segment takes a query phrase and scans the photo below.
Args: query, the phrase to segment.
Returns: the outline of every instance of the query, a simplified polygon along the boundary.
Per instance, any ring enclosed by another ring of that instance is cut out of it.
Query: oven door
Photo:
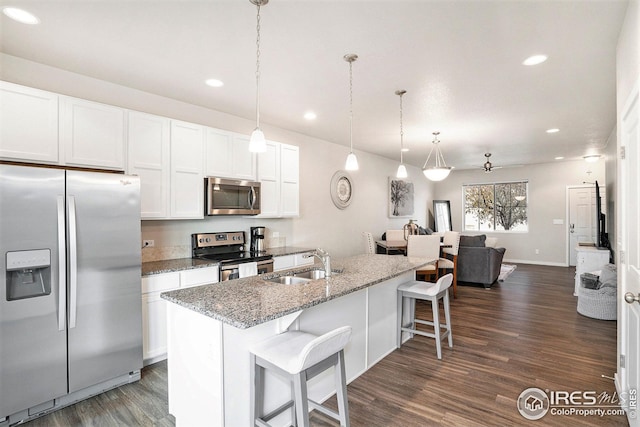
[[[221,266],[220,277],[220,281],[224,281],[231,280],[239,278],[239,267],[237,263],[232,265],[225,265]],[[273,272],[273,259],[268,259],[257,263],[257,275]]]
[[[205,177],[206,215],[255,215],[260,214],[260,183],[256,182]]]

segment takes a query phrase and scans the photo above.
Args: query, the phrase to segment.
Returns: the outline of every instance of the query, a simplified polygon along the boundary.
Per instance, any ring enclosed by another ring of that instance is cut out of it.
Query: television
[[[598,182],[595,182],[596,196],[596,245],[598,248],[607,249],[611,250],[610,243],[608,237],[608,233],[606,233],[606,215],[602,211],[602,199],[600,193],[600,188]]]

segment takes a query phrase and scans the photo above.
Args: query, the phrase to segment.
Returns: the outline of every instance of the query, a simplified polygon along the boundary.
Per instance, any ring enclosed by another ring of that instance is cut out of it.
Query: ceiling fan
[[[486,159],[486,160],[483,166],[485,173],[489,173],[493,170],[502,168],[502,166],[493,166],[490,160],[491,154],[492,153],[485,153],[484,155]]]

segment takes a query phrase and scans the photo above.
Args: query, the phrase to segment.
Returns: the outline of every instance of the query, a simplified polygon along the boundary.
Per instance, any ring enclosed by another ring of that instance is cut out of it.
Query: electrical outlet
[[[143,247],[154,247],[154,240],[143,240]]]

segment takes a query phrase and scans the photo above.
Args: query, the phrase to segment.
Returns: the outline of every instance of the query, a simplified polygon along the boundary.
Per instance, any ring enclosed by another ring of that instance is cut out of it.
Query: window
[[[468,185],[463,185],[464,201],[464,229],[468,231],[491,231],[528,232],[527,202],[528,198],[528,181],[515,182],[486,184]]]

